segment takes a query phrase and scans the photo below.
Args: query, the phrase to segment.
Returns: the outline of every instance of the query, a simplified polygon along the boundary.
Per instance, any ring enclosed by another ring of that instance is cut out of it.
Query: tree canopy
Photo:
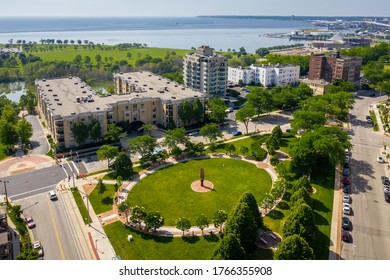
[[[213,252],[212,257],[213,260],[242,260],[246,259],[246,256],[244,248],[241,245],[239,241],[236,237],[236,236],[232,234],[229,234],[225,236],[224,237]]]
[[[303,238],[298,235],[294,234],[283,239],[274,255],[274,260],[314,260],[315,258],[313,250],[309,245]]]

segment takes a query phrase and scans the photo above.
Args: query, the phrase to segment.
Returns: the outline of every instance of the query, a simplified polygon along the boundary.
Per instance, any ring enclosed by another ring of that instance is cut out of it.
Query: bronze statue
[[[202,188],[204,185],[203,186],[204,178],[204,172],[203,168],[200,168],[200,178]]]

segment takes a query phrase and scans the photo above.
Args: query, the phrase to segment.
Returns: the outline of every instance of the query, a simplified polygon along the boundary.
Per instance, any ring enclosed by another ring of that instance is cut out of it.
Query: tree
[[[315,216],[314,212],[311,207],[306,204],[301,204],[293,209],[290,214],[286,219],[283,228],[283,236],[286,237],[296,234],[300,236],[306,240],[311,247],[315,244],[318,230],[315,224]]]
[[[236,151],[236,148],[234,144],[230,144],[229,143],[225,144],[225,149],[229,154],[230,156],[231,154],[232,153]]]
[[[251,192],[248,191],[243,194],[239,201],[239,203],[247,203],[252,213],[252,215],[258,227],[261,227],[263,224],[261,213],[260,213],[258,204],[254,196]]]
[[[261,88],[254,88],[247,96],[247,103],[253,107],[257,115],[258,120],[260,116],[260,115],[267,112],[271,111],[273,104],[273,98],[269,91],[267,89]]]
[[[164,225],[164,219],[160,214],[159,212],[154,212],[148,212],[145,218],[145,223],[147,228],[154,228],[155,233],[156,232],[158,228]]]
[[[196,121],[196,122],[200,122],[203,121],[204,115],[204,107],[199,98],[196,98],[193,103],[192,106],[192,119]]]
[[[121,202],[118,206],[118,211],[122,213],[125,213],[126,218],[125,219],[126,225],[128,222],[128,214],[130,210],[130,208],[127,202],[125,201]]]
[[[274,255],[274,260],[314,260],[315,258],[313,250],[309,245],[303,238],[298,235],[294,234],[283,239]]]
[[[0,123],[0,142],[9,148],[10,148],[17,143],[19,139],[18,135],[18,131],[17,127],[13,124],[4,120],[1,120]]]
[[[240,109],[240,110],[236,112],[235,119],[240,122],[243,122],[245,126],[246,130],[246,134],[248,134],[248,126],[251,119],[256,113],[254,109],[251,105],[245,105],[245,106]]]
[[[135,206],[131,209],[132,211],[130,219],[132,222],[138,224],[139,229],[141,228],[141,224],[144,219],[146,218],[147,214],[147,213],[144,207],[142,206],[136,205],[138,206]]]
[[[87,125],[82,122],[76,122],[71,130],[74,136],[76,143],[80,146],[88,139],[89,135],[89,133]]]
[[[167,130],[163,141],[163,145],[166,146],[171,149],[176,146],[180,144],[186,145],[187,142],[189,142],[189,138],[185,135],[186,132],[184,128],[176,128],[172,130]]]
[[[290,204],[292,208],[293,208],[300,205],[304,203],[310,206],[312,205],[312,200],[309,193],[308,194],[307,190],[303,187],[293,193],[290,198]]]
[[[110,161],[116,157],[118,156],[119,152],[117,147],[108,145],[102,145],[97,151],[97,156],[99,160],[107,160],[107,166],[109,169],[110,165]]]
[[[151,135],[151,133],[153,129],[153,125],[151,124],[143,124],[141,128],[149,135]]]
[[[17,124],[18,118],[18,116],[13,106],[9,104],[6,104],[3,108],[1,114],[1,120],[9,123],[13,125]]]
[[[180,230],[182,230],[184,237],[184,232],[189,230],[191,227],[191,223],[189,219],[184,217],[180,217],[175,223],[176,228]]]
[[[37,99],[34,93],[29,92],[26,94],[21,95],[20,99],[19,104],[22,108],[26,108],[29,113],[35,112],[34,111],[35,107],[37,104]]]
[[[95,144],[98,141],[101,136],[101,125],[99,121],[95,119],[94,119],[89,126],[89,130],[90,138],[95,141]]]
[[[272,131],[270,136],[269,137],[266,142],[267,147],[271,155],[275,154],[275,152],[271,153],[270,150],[271,147],[273,150],[274,151],[279,149],[280,147],[280,143],[282,139],[282,133],[281,129],[279,125],[277,125]]]
[[[217,97],[214,97],[214,98],[208,101],[209,117],[209,119],[216,123],[222,123],[225,118],[227,117],[228,113],[227,111],[226,113],[227,106],[225,106],[224,102],[221,98]]]
[[[185,100],[182,104],[178,112],[178,114],[180,119],[184,124],[185,125],[189,123],[192,119],[193,112],[191,104],[187,101]]]
[[[256,50],[255,53],[261,57],[263,57],[270,53],[270,51],[266,48],[260,48]]]
[[[295,192],[301,189],[302,188],[304,188],[309,194],[312,193],[312,189],[313,190],[310,182],[307,176],[301,176],[300,178],[296,180],[291,184],[292,186],[292,191]]]
[[[195,222],[197,227],[202,230],[202,236],[203,234],[204,228],[208,227],[209,223],[208,219],[207,218],[204,214],[202,214],[197,217]]]
[[[96,186],[97,189],[99,194],[102,196],[103,194],[107,189],[106,185],[103,182],[101,178],[98,181],[97,185]]]
[[[247,254],[253,251],[257,237],[257,231],[258,227],[253,217],[253,213],[247,203],[239,203],[234,209],[230,215],[226,223],[225,230],[225,234],[231,234],[235,235],[240,242],[241,245],[244,249]]]
[[[200,134],[204,137],[208,139],[210,143],[216,141],[218,137],[219,138],[223,137],[223,135],[219,128],[217,124],[213,123],[208,123],[210,124],[207,124],[200,129]]]
[[[214,260],[242,260],[246,259],[245,249],[241,246],[239,240],[232,234],[227,234],[221,241],[217,246],[217,248],[213,251],[212,258]]]
[[[108,124],[107,126],[107,130],[104,134],[104,137],[106,141],[118,142],[120,138],[124,137],[127,134],[122,132],[123,130],[121,127],[117,126],[114,124]]]
[[[113,165],[113,169],[114,169],[117,175],[122,176],[122,178],[129,178],[132,174],[133,173],[132,162],[130,158],[126,153],[122,152],[116,157],[116,158]]]
[[[156,139],[151,136],[147,135],[143,135],[129,140],[129,145],[131,153],[138,153],[144,158],[151,158],[156,147],[157,143]]]
[[[22,143],[26,145],[30,143],[30,139],[33,134],[33,129],[31,123],[27,121],[27,120],[23,118],[17,124],[17,128],[18,134],[22,142]]]
[[[326,120],[325,116],[323,112],[301,111],[295,111],[293,114],[293,118],[291,122],[291,126],[294,131],[304,130],[304,131],[308,130],[309,131],[317,128],[326,124]]]
[[[245,157],[249,152],[249,148],[245,146],[241,146],[239,150],[240,152],[240,153],[244,154]]]
[[[215,227],[219,227],[220,231],[221,233],[222,231],[222,227],[223,225],[226,221],[228,217],[228,214],[223,210],[218,210],[215,214],[213,219],[213,223]]]

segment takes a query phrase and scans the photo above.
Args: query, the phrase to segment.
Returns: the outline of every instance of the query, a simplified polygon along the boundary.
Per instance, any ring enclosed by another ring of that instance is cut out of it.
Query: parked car
[[[33,248],[36,252],[37,250],[38,256],[38,257],[42,258],[44,255],[44,251],[42,245],[40,241],[35,241],[33,245]]]
[[[347,203],[343,203],[343,213],[347,215],[350,215],[352,211],[350,205]]]
[[[350,153],[349,149],[346,148],[345,151],[345,155],[348,156],[350,155]]]
[[[349,176],[349,168],[343,168],[343,176]]]
[[[389,185],[389,178],[386,176],[381,176],[381,180],[383,185]]]
[[[349,163],[344,163],[344,168],[349,168]]]
[[[351,223],[348,217],[342,217],[342,228],[345,230],[350,230],[351,228]]]
[[[26,218],[25,216],[25,221],[27,225],[28,228],[31,229],[35,227],[36,225],[35,221],[33,220],[32,216],[27,216]]]
[[[193,136],[197,135],[199,131],[197,130],[193,130],[195,131],[191,131],[186,134],[189,136]]]
[[[350,195],[348,194],[344,194],[343,197],[343,203],[350,203]]]
[[[57,200],[57,196],[54,190],[50,191],[49,191],[48,195],[49,195],[50,200]]]
[[[348,231],[344,230],[342,232],[342,240],[345,242],[350,242],[350,235]]]
[[[237,130],[237,132],[236,130],[233,134],[233,136],[237,136],[242,135],[242,132]]]
[[[389,193],[390,193],[390,186],[386,185],[384,187],[384,192]]]
[[[366,118],[366,120],[371,120],[372,119],[371,116],[367,115]]]
[[[378,156],[377,158],[377,162],[382,163],[384,163],[385,162],[383,158],[384,157]]]
[[[343,193],[348,194],[350,193],[350,185],[343,185]]]
[[[343,177],[343,184],[349,185],[350,184],[350,180],[349,177]]]

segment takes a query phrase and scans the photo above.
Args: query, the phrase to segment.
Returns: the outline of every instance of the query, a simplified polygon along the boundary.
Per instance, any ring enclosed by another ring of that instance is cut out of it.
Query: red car
[[[25,221],[29,229],[31,229],[35,227],[36,226],[35,222],[31,216],[27,216],[29,217],[25,217]]]
[[[350,242],[350,235],[348,231],[344,230],[342,232],[342,240],[345,242]]]
[[[349,185],[350,184],[350,180],[349,177],[344,177],[343,180],[343,184]]]

